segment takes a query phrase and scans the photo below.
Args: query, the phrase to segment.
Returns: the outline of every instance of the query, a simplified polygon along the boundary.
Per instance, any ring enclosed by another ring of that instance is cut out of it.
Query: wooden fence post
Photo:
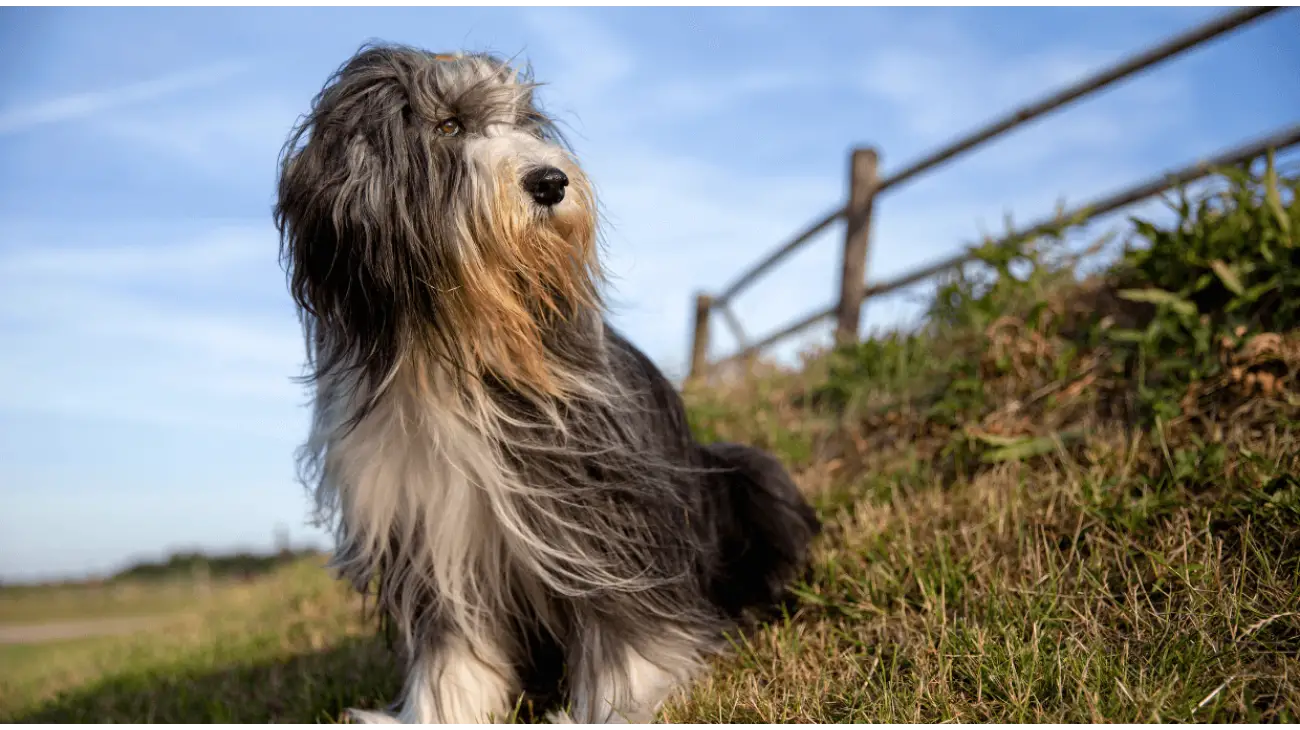
[[[701,293],[697,295],[689,378],[693,379],[703,376],[708,366],[709,324],[712,299],[708,294]]]
[[[854,149],[851,157],[848,213],[842,265],[842,275],[835,336],[837,344],[856,342],[859,335],[860,319],[866,282],[866,265],[869,248],[871,220],[874,194],[879,182],[878,171],[878,152],[873,148]]]

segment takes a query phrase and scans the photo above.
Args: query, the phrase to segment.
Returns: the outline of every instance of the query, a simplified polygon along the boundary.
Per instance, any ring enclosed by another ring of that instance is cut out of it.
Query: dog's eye
[[[456,136],[462,132],[462,126],[458,119],[452,117],[439,122],[436,127],[437,131],[444,136]]]

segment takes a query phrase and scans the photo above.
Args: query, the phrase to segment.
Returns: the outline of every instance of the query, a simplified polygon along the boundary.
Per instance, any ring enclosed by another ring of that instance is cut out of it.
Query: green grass
[[[176,619],[133,635],[30,645],[0,645],[0,720],[41,722],[136,721],[179,722],[228,722],[313,721],[331,719],[347,705],[371,706],[389,699],[399,685],[397,667],[361,615],[361,603],[342,586],[328,578],[319,559],[305,559],[252,581],[217,585],[207,597]]]
[[[239,553],[213,557],[187,553],[174,554],[161,562],[140,562],[106,579],[95,582],[0,586],[0,626],[19,624],[38,624],[62,621],[168,615],[189,610],[206,601],[211,586],[221,586],[268,573],[282,565],[320,557],[320,553],[312,550],[284,551],[269,555]]]
[[[162,615],[189,610],[202,600],[201,588],[190,580],[172,580],[167,582],[151,583],[135,582],[111,585],[78,585],[0,590],[0,625],[25,624],[37,624],[60,621]]]
[[[745,440],[780,454],[827,522],[797,612],[750,635],[661,713],[675,722],[993,722],[1300,721],[1300,309],[1300,183],[1257,164],[1255,174],[1226,170],[1214,196],[1171,201],[1182,222],[1166,229],[1138,223],[1144,242],[1105,272],[1082,280],[1049,238],[981,252],[986,265],[942,287],[925,329],[819,354],[796,372],[766,367],[746,378],[691,386],[686,395],[694,428],[702,438]],[[56,644],[0,647],[0,719],[38,721],[329,721],[347,706],[375,707],[396,695],[401,672],[360,616],[360,603],[308,559],[247,583],[221,584],[164,632]]]

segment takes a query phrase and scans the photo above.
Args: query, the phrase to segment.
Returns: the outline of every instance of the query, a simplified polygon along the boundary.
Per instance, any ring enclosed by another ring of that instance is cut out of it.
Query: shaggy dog
[[[282,154],[275,217],[291,290],[303,320],[314,403],[312,430],[300,453],[300,471],[338,540],[331,566],[363,592],[373,591],[377,607],[399,634],[409,657],[405,686],[394,712],[351,711],[362,722],[468,722],[506,719],[525,697],[568,712],[551,717],[586,722],[649,721],[663,701],[723,645],[723,632],[781,604],[821,526],[781,465],[769,455],[741,445],[701,445],[692,439],[679,395],[651,361],[607,324],[600,294],[596,207],[592,186],[547,117],[538,108],[528,72],[485,54],[434,54],[402,46],[366,45],[331,77],[289,139]]]

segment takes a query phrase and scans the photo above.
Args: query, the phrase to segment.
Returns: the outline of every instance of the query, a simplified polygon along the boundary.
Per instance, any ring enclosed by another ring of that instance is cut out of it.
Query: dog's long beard
[[[574,173],[563,213],[542,210],[521,199],[516,181],[518,173],[508,167],[485,182],[486,208],[467,225],[468,241],[461,244],[459,285],[447,293],[449,321],[439,324],[455,330],[450,342],[457,349],[456,358],[475,379],[490,376],[531,397],[541,399],[570,397],[581,384],[563,363],[563,354],[548,350],[549,334],[557,328],[582,324],[579,320],[599,311],[599,285],[601,274],[596,254],[594,217],[589,189],[584,180]]]

